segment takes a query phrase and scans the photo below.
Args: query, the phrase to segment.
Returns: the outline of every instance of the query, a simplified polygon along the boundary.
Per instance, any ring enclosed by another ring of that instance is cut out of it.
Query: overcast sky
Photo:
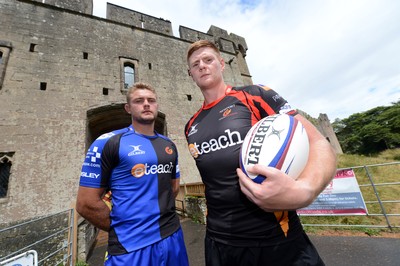
[[[206,0],[94,0],[93,16],[105,17],[107,2],[156,17],[171,21],[175,37],[179,37],[178,29],[180,25],[207,33],[211,24],[245,38],[248,48],[246,60],[254,83],[267,85],[275,90],[294,107],[301,109],[317,119],[319,113],[326,113],[332,122],[337,118],[344,119],[355,113],[362,112],[378,106],[387,106],[400,99],[400,1],[396,0],[220,0],[214,1]]]

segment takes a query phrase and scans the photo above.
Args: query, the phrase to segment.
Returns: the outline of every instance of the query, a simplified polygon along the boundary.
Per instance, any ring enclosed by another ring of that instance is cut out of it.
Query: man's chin
[[[152,118],[148,117],[144,117],[146,118],[142,118],[137,121],[143,124],[151,124],[155,122],[155,117],[150,117]]]

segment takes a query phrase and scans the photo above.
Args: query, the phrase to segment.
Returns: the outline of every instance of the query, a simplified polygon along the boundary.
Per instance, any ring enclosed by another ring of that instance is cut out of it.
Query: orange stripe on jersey
[[[276,113],[269,104],[265,102],[261,96],[254,96],[249,94],[245,92],[248,96],[249,100],[252,101],[253,105],[256,102],[258,102],[263,110],[265,110],[269,115],[276,114]]]
[[[232,91],[227,95],[232,96],[233,96],[243,103],[247,108],[247,109],[251,111],[251,124],[253,125],[258,122],[261,118],[261,116],[258,109],[248,101],[248,97],[249,98],[247,93],[243,91]]]
[[[268,103],[266,103],[264,99],[260,96],[255,96],[248,93],[244,91],[233,91],[234,95],[232,95],[242,102],[252,113],[251,120],[251,124],[253,125],[263,118],[261,114],[260,113],[259,108],[256,107],[255,103],[258,103],[262,109],[263,109],[270,115],[274,114],[276,113]],[[267,90],[268,87],[262,87],[262,88]]]
[[[289,222],[288,211],[275,211],[274,214],[281,227],[281,228],[284,233],[285,237],[287,237],[287,234],[289,230]]]

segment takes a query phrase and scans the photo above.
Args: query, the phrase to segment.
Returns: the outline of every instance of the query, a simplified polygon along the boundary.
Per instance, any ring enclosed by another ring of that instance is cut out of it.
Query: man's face
[[[158,110],[158,105],[156,97],[154,93],[149,90],[145,89],[139,89],[131,93],[129,102],[125,105],[125,109],[131,116],[133,121],[144,124],[150,124],[154,122],[157,116]]]
[[[222,72],[225,66],[224,61],[214,50],[208,47],[204,47],[195,51],[190,57],[188,61],[189,65],[189,70],[192,77],[196,84],[202,89],[211,88],[223,80]]]

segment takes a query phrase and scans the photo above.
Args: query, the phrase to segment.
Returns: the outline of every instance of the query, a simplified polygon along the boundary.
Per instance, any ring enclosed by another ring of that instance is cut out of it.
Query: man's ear
[[[225,62],[223,58],[221,56],[220,58],[221,70],[223,71],[225,67]]]
[[[131,114],[129,107],[130,106],[126,103],[124,106],[125,111],[129,114]]]

